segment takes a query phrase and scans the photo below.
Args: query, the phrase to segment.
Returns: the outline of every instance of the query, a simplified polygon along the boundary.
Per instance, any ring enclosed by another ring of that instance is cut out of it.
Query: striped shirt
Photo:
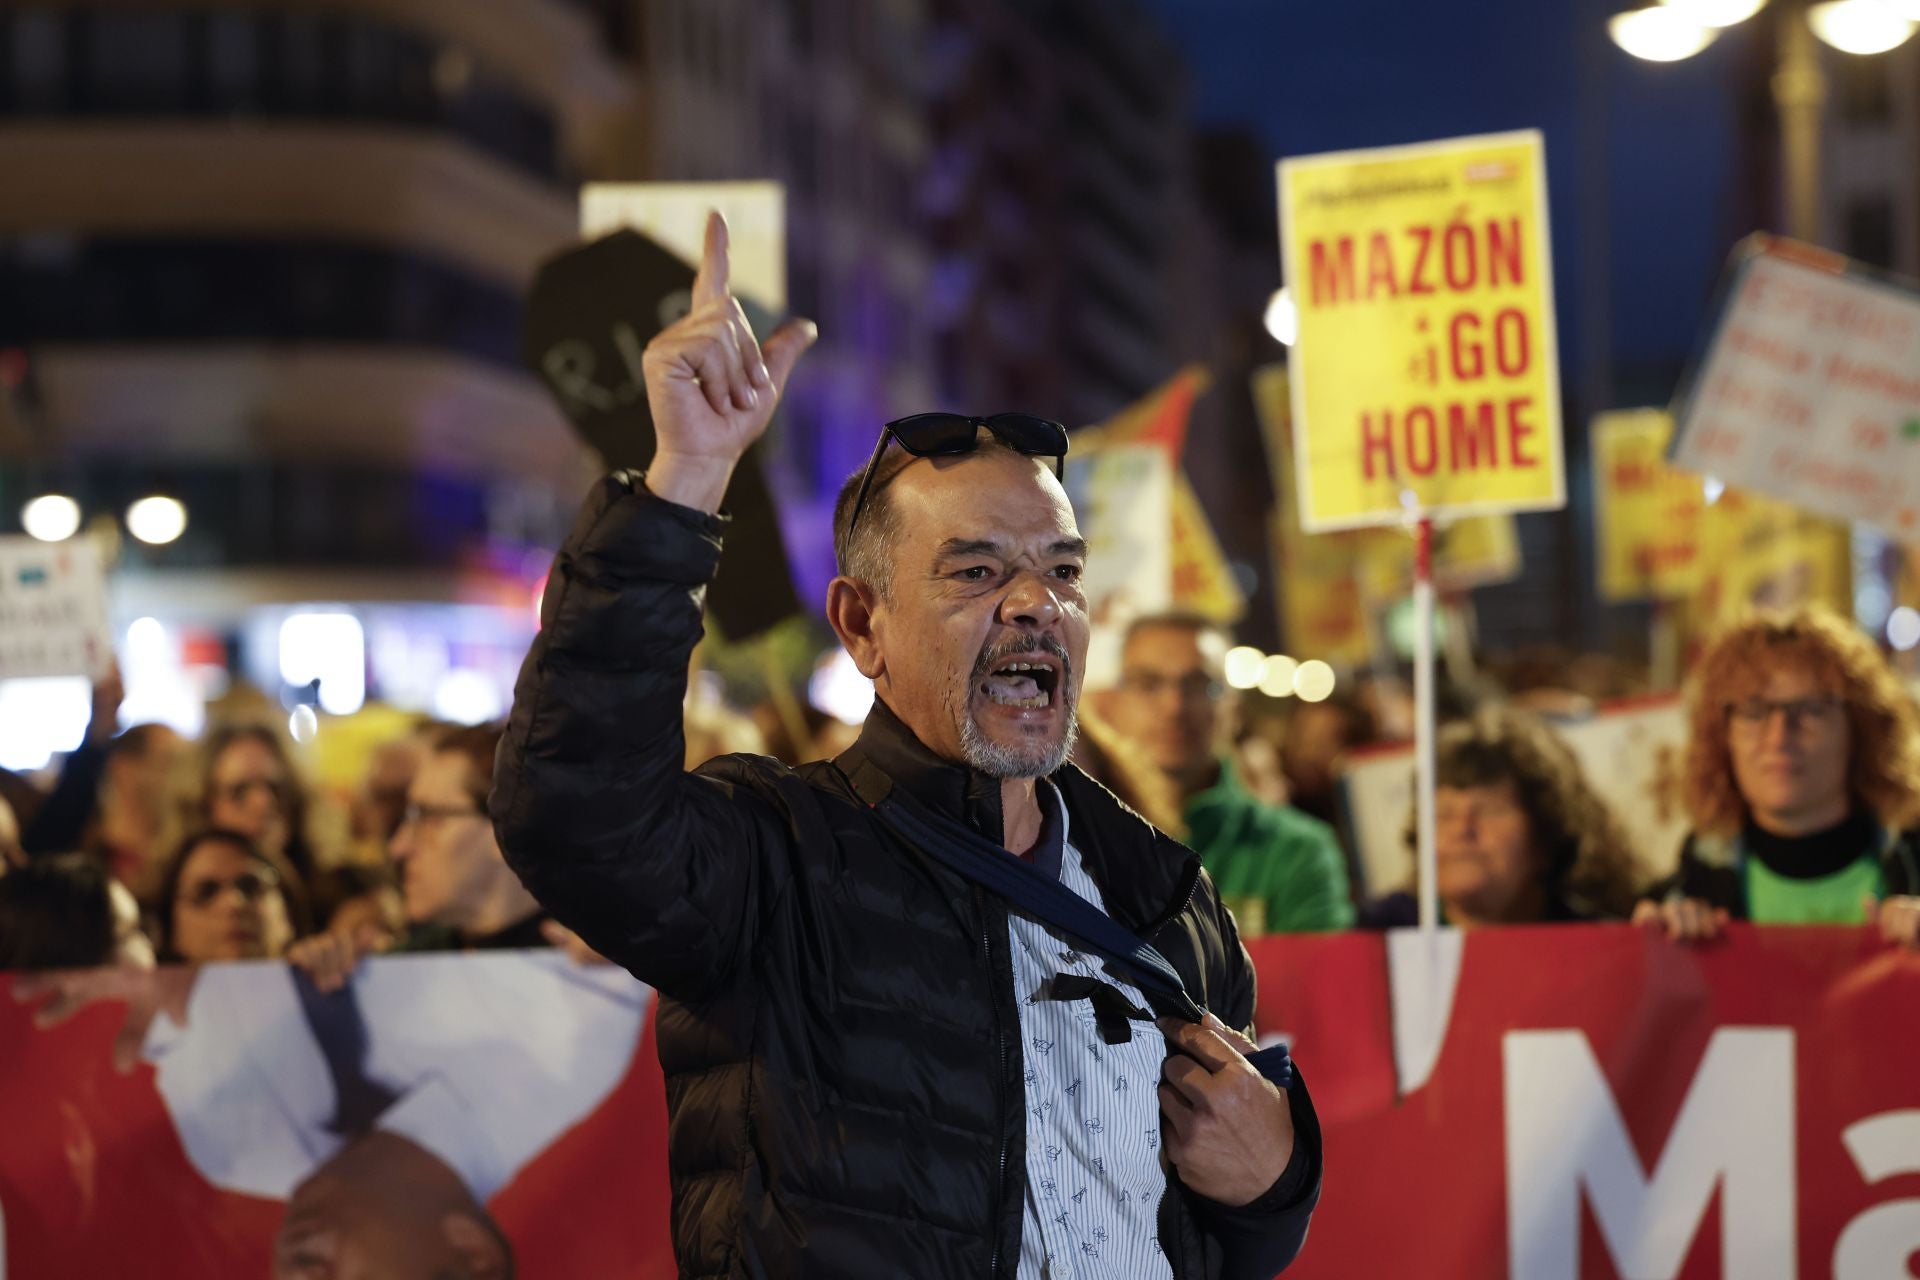
[[[1157,1212],[1168,1183],[1161,1162],[1161,1119],[1157,1093],[1167,1046],[1152,1020],[1126,1020],[1127,1041],[1117,1044],[1119,1020],[1109,1011],[1105,1038],[1091,997],[1068,999],[1066,993],[1093,980],[1106,985],[1144,1016],[1148,1006],[1138,988],[1107,973],[1101,959],[1085,953],[1045,925],[1014,910],[1008,919],[1025,1063],[1027,1185],[1018,1280],[1171,1280],[1172,1271],[1157,1238]],[[1044,826],[1032,856],[1037,866],[1104,912],[1104,901],[1067,836],[1066,806],[1050,783],[1040,789]],[[1119,1004],[1110,993],[1100,993],[1110,1011]]]

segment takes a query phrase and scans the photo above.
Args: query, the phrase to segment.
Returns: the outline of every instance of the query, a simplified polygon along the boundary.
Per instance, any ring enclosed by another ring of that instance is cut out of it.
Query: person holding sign
[[[1779,618],[1750,621],[1729,631],[1702,657],[1696,677],[1684,790],[1696,826],[1681,850],[1677,871],[1635,909],[1634,920],[1683,941],[1710,941],[1731,918],[1765,923],[1875,924],[1889,942],[1920,947],[1920,843],[1908,826],[1920,816],[1920,712],[1876,647],[1850,624],[1825,610],[1809,610]]]
[[[595,489],[550,578],[541,631],[523,667],[489,805],[507,859],[554,916],[662,994],[657,1035],[667,1082],[676,1259],[685,1274],[869,1277],[1271,1277],[1298,1253],[1320,1188],[1321,1144],[1310,1100],[1289,1065],[1251,1044],[1254,969],[1199,862],[1067,763],[1088,639],[1083,542],[1058,477],[1065,430],[1035,417],[926,414],[888,424],[866,469],[843,488],[834,519],[841,574],[829,587],[827,617],[878,695],[858,744],[835,759],[794,770],[762,757],[731,756],[683,773],[681,702],[726,521],[718,514],[735,464],[764,429],[814,327],[794,320],[759,343],[729,291],[726,229],[711,219],[690,313],[650,343],[643,366],[659,447],[645,475],[615,474]]]

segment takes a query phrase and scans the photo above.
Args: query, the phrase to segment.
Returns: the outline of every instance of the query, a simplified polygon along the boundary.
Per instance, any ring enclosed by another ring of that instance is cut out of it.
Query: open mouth
[[[979,688],[994,704],[1021,709],[1041,709],[1051,706],[1060,680],[1060,671],[1053,659],[1040,655],[1023,655],[1005,662],[989,672]]]

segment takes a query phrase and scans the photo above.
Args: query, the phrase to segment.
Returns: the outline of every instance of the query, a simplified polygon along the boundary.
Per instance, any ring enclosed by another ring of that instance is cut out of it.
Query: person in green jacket
[[[1218,626],[1201,616],[1169,613],[1140,618],[1130,626],[1123,642],[1120,684],[1107,705],[1116,730],[1135,743],[1176,788],[1181,798],[1186,843],[1197,852],[1245,937],[1268,933],[1344,929],[1355,923],[1343,851],[1331,827],[1294,809],[1264,802],[1241,785],[1223,748],[1233,712],[1222,676],[1227,638]]]

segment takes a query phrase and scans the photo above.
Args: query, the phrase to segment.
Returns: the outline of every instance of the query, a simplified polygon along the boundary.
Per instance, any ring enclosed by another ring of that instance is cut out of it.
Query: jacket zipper
[[[999,1138],[998,1166],[992,1217],[993,1247],[989,1276],[997,1276],[1000,1253],[1001,1229],[1007,1152],[1005,1091],[1006,1087],[1006,1051],[1002,1013],[998,1001],[995,972],[992,958],[990,921],[982,905],[978,886],[970,886],[971,895],[982,920],[983,951],[986,957],[989,1004],[993,1011],[999,1062],[995,1093],[999,1104],[1001,1132]]]

